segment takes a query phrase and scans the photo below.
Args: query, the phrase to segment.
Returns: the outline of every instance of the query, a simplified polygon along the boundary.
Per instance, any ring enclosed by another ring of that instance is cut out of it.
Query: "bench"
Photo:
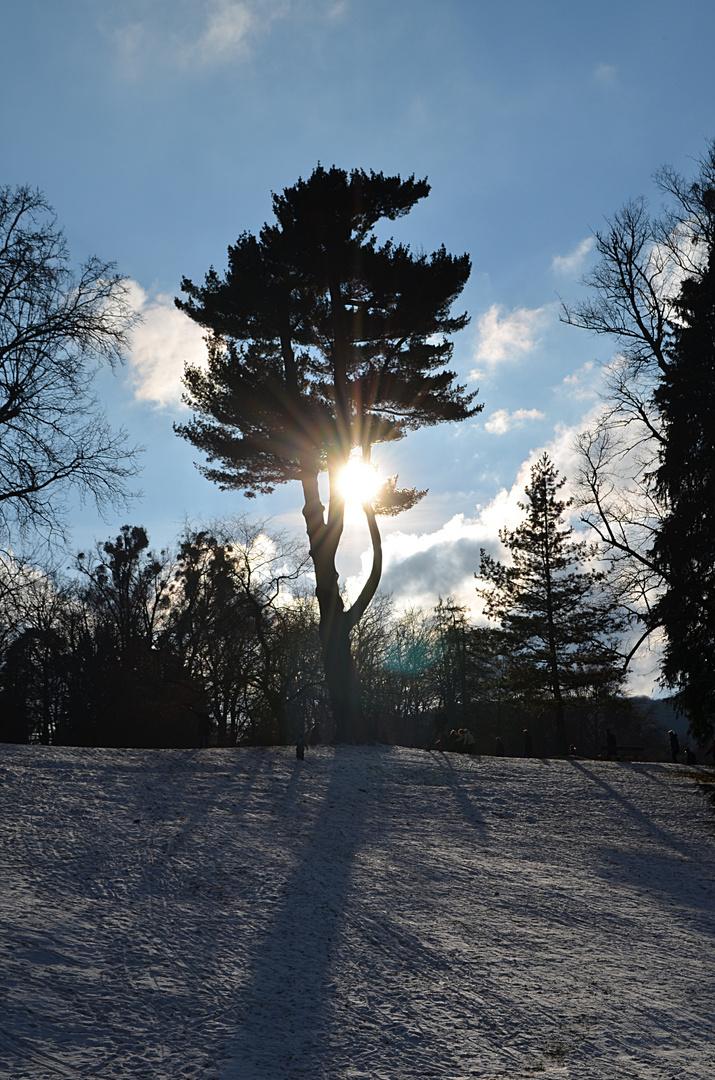
[[[609,755],[608,747],[604,746],[601,747],[600,755],[601,759],[618,761],[623,760],[636,761],[644,752],[645,747],[633,746],[624,746],[618,745],[614,754]]]

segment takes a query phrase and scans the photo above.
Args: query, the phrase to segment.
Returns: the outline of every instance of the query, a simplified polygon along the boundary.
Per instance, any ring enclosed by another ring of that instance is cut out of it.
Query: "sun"
[[[379,475],[376,466],[363,461],[359,453],[352,455],[340,475],[339,482],[339,490],[347,502],[361,505],[373,499],[382,485],[383,481]]]

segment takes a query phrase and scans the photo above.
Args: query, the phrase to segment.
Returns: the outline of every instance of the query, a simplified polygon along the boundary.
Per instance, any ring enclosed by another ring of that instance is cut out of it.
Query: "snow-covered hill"
[[[701,789],[676,766],[464,757],[397,748],[319,748],[299,763],[291,750],[125,751],[3,746],[0,750],[0,1076],[16,1080],[128,1080],[359,1080],[558,1077],[597,1080],[710,1080],[715,1074],[715,819]]]

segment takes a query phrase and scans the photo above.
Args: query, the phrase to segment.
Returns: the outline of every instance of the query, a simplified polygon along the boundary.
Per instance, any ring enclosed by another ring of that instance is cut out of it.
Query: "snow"
[[[18,1080],[146,1078],[150,1080],[390,1080],[542,1077],[599,1080],[711,1080],[715,1073],[715,816],[700,787],[677,765],[464,757],[399,748],[318,748],[298,763],[291,748],[182,751],[146,751],[4,746],[0,748],[0,1076]]]

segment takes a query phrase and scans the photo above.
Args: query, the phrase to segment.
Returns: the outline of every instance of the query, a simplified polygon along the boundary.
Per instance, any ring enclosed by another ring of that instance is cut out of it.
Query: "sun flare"
[[[359,456],[352,456],[340,475],[339,482],[340,491],[347,502],[361,505],[371,500],[377,493],[383,482],[382,478],[378,475],[377,467],[362,460]]]

